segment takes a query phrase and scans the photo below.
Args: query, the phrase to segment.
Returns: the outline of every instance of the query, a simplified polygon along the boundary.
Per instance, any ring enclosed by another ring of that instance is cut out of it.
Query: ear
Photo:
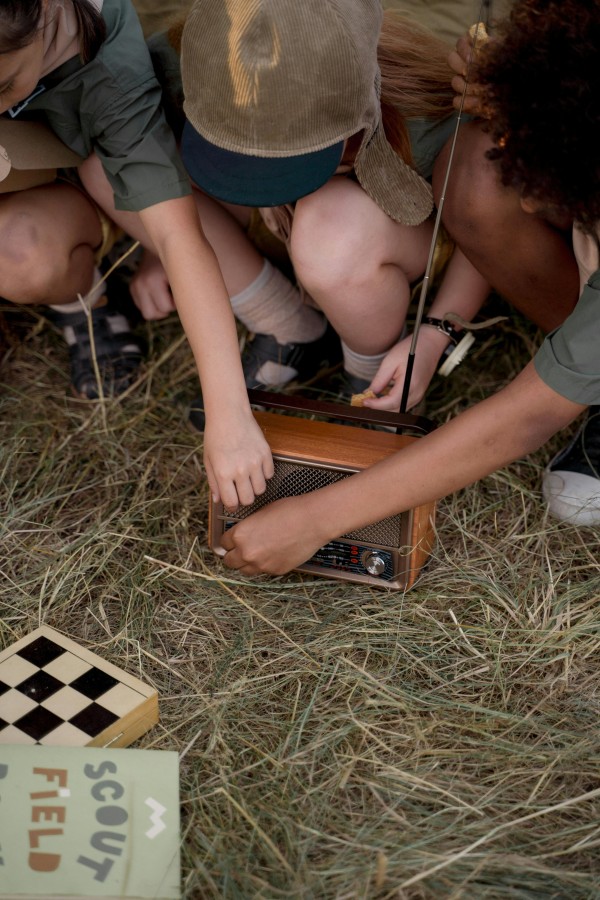
[[[539,211],[540,204],[528,195],[524,195],[520,197],[520,204],[523,211],[529,214],[534,214]]]

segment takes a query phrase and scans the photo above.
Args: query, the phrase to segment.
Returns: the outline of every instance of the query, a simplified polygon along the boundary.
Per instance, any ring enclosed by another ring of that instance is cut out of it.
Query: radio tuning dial
[[[375,576],[378,576],[383,574],[385,570],[385,560],[375,552],[372,553],[368,552],[363,555],[363,564],[368,573]]]

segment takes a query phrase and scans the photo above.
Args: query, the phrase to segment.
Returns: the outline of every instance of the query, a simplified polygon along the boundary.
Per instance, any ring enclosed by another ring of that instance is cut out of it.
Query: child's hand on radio
[[[283,498],[267,505],[246,519],[242,520],[222,535],[221,543],[227,552],[223,559],[224,564],[248,576],[260,574],[283,575],[310,559],[327,540],[319,534],[308,503],[303,496]]]
[[[392,382],[392,387],[385,396],[365,400],[364,405],[369,408],[398,411],[401,402],[408,357],[412,338],[408,336],[395,345],[387,354],[370,386],[377,395]],[[441,355],[448,344],[448,337],[430,327],[424,327],[419,331],[407,407],[408,410],[417,405],[423,397],[436,370]]]
[[[211,493],[215,501],[221,500],[226,508],[234,510],[240,505],[250,505],[257,496],[265,492],[267,478],[272,477],[274,469],[271,451],[261,430],[248,408],[248,412],[242,422],[231,423],[225,413],[212,419],[207,415],[204,437],[204,462]]]

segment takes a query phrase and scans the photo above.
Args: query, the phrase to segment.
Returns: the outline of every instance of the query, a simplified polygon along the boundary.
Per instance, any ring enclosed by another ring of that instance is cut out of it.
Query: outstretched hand
[[[220,499],[226,508],[234,510],[240,505],[245,506],[249,505],[266,490],[266,480],[271,478],[274,472],[273,460],[269,446],[261,430],[248,408],[248,413],[234,423],[224,414],[216,417],[212,422],[207,415],[204,439],[204,463],[211,493],[216,503]]]
[[[284,498],[267,505],[246,519],[242,520],[223,534],[222,545],[227,551],[223,559],[225,565],[249,576],[261,574],[283,575],[310,559],[325,541],[320,540],[314,522],[311,518],[305,498],[301,496]]]
[[[401,402],[412,336],[407,336],[393,347],[387,354],[370,386],[374,393],[379,394],[390,385],[390,389],[386,395],[372,399],[365,400],[364,406],[375,409],[398,411]],[[421,401],[436,370],[441,355],[447,343],[447,339],[434,329],[428,327],[420,329],[415,356],[407,405],[407,409],[411,409]]]

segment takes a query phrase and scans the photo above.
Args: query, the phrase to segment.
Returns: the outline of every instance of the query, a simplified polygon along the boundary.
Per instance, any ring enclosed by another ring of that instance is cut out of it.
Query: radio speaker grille
[[[291,496],[296,496],[322,488],[348,477],[355,473],[338,469],[282,459],[274,457],[274,475],[267,483],[266,491],[249,506],[240,508],[231,514],[232,518],[243,519],[270,503]],[[398,514],[343,536],[347,539],[397,548],[402,544],[402,515]]]

